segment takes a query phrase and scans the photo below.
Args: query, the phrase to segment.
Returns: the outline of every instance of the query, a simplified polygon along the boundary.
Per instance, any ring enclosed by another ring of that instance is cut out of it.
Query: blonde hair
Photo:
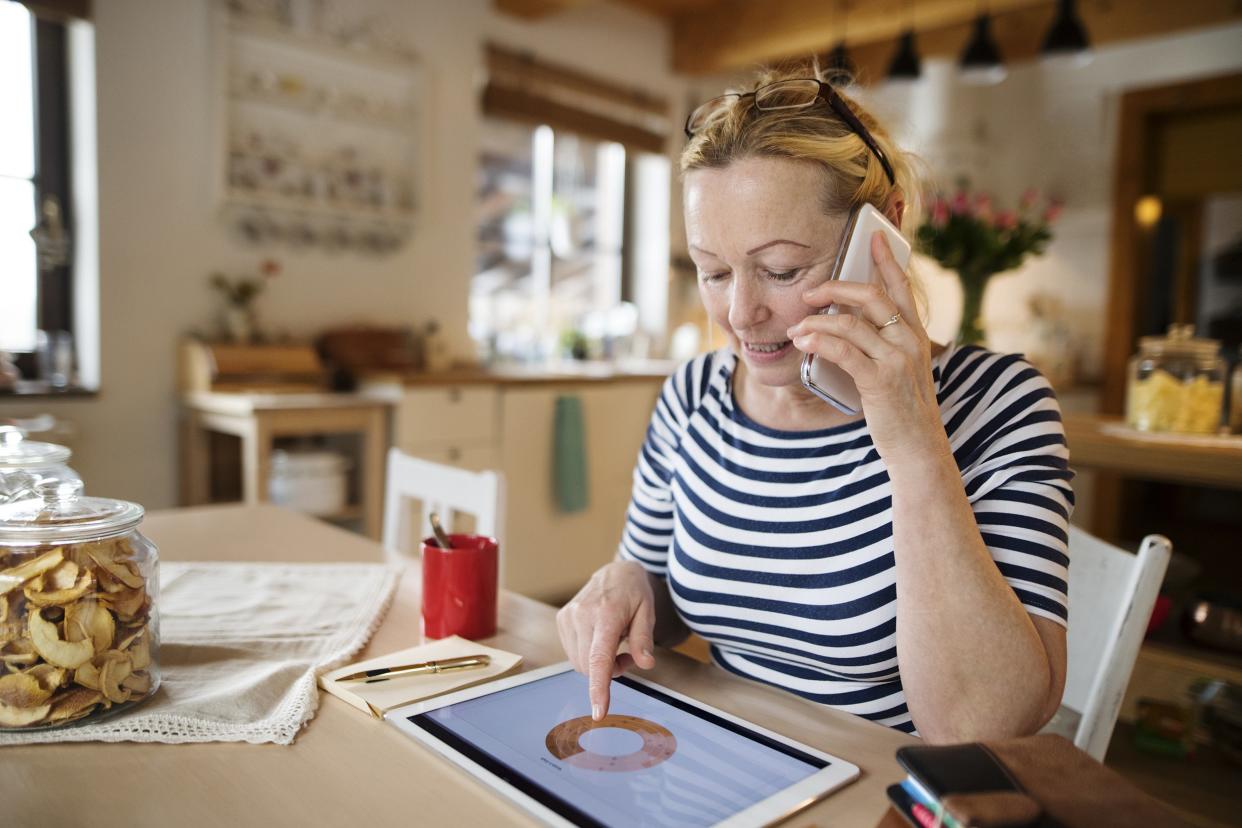
[[[741,98],[721,108],[691,138],[680,156],[681,175],[697,169],[725,168],[734,162],[753,157],[773,157],[812,162],[825,172],[827,183],[821,204],[827,214],[840,214],[868,202],[883,212],[897,200],[905,203],[902,225],[912,226],[919,190],[912,156],[898,148],[878,120],[838,89],[838,95],[862,122],[888,158],[895,177],[891,184],[882,163],[863,141],[824,101],[798,110],[759,111],[753,106],[753,98]],[[767,84],[784,80],[822,78],[815,61],[761,71],[750,89],[729,91],[752,92]]]
[[[921,208],[918,158],[897,146],[877,119],[837,88],[838,95],[867,129],[893,168],[894,180],[891,184],[880,160],[865,143],[824,101],[802,109],[761,111],[755,108],[751,97],[739,99],[717,111],[692,135],[680,158],[681,176],[697,169],[725,168],[737,161],[755,157],[783,158],[810,162],[823,170],[827,183],[820,202],[826,215],[843,214],[868,202],[887,215],[889,206],[902,201],[901,231],[908,238],[913,234],[905,229],[917,227]],[[752,88],[729,92],[750,92],[777,81],[812,78],[823,79],[817,60],[764,70],[755,78]],[[925,325],[928,320],[927,294],[912,261],[907,271],[918,312]]]

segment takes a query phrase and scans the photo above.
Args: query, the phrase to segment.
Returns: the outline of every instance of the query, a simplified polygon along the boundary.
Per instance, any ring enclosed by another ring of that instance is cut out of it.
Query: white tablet
[[[566,662],[390,711],[385,718],[401,730],[439,752],[549,824],[563,826],[759,826],[784,818],[858,777],[856,766],[647,681],[627,675],[612,681],[609,714],[598,723],[591,720],[586,679]]]

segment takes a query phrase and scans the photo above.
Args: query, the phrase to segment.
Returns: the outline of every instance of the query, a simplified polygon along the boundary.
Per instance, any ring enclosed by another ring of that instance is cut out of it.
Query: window
[[[666,99],[493,44],[487,47],[488,80],[482,95],[483,120],[477,186],[479,212],[476,267],[470,294],[470,333],[485,356],[520,361],[537,361],[559,357],[610,357],[643,356],[664,337],[668,287],[668,202],[670,195],[670,165],[664,150],[671,126]]]
[[[533,127],[492,119],[485,123],[480,172],[480,216],[476,273],[472,283],[470,313],[472,337],[495,356],[520,360],[537,360],[553,356],[584,356],[587,349],[614,342],[635,333],[635,306],[622,302],[622,248],[625,206],[626,149],[618,143],[592,140],[546,126]]]
[[[43,213],[50,208],[57,216],[40,228],[48,232],[58,223],[66,235],[71,225],[69,190],[68,134],[65,26],[61,23],[36,18],[19,3],[0,3],[0,106],[0,263],[0,349],[21,354],[18,363],[26,377],[36,374],[32,352],[38,347],[39,331],[72,331],[71,272],[66,257],[68,247],[57,243],[56,232],[41,251],[30,234],[45,219]],[[45,255],[40,269],[40,252]]]

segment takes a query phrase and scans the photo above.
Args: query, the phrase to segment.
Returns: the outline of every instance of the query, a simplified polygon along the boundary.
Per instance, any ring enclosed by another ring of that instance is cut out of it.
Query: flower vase
[[[241,344],[248,344],[252,341],[254,334],[254,318],[249,308],[231,305],[225,308],[223,316],[224,328],[229,340]]]
[[[960,345],[978,344],[983,346],[986,341],[986,332],[983,326],[982,311],[983,301],[987,286],[994,273],[981,271],[962,270],[957,273],[963,292],[963,310],[956,342]]]

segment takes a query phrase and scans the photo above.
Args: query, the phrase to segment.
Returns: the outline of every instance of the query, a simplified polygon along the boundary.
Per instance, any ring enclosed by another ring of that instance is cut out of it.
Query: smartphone
[[[903,269],[907,266],[911,252],[910,244],[899,231],[878,209],[869,203],[852,210],[844,232],[844,241],[835,260],[830,279],[863,283],[882,282],[882,277],[871,253],[871,239],[876,230],[884,233],[897,263]],[[801,367],[801,379],[806,388],[847,415],[857,415],[861,410],[861,398],[852,378],[844,369],[807,353]],[[832,304],[819,312],[827,314],[850,313],[861,315],[859,309]]]

